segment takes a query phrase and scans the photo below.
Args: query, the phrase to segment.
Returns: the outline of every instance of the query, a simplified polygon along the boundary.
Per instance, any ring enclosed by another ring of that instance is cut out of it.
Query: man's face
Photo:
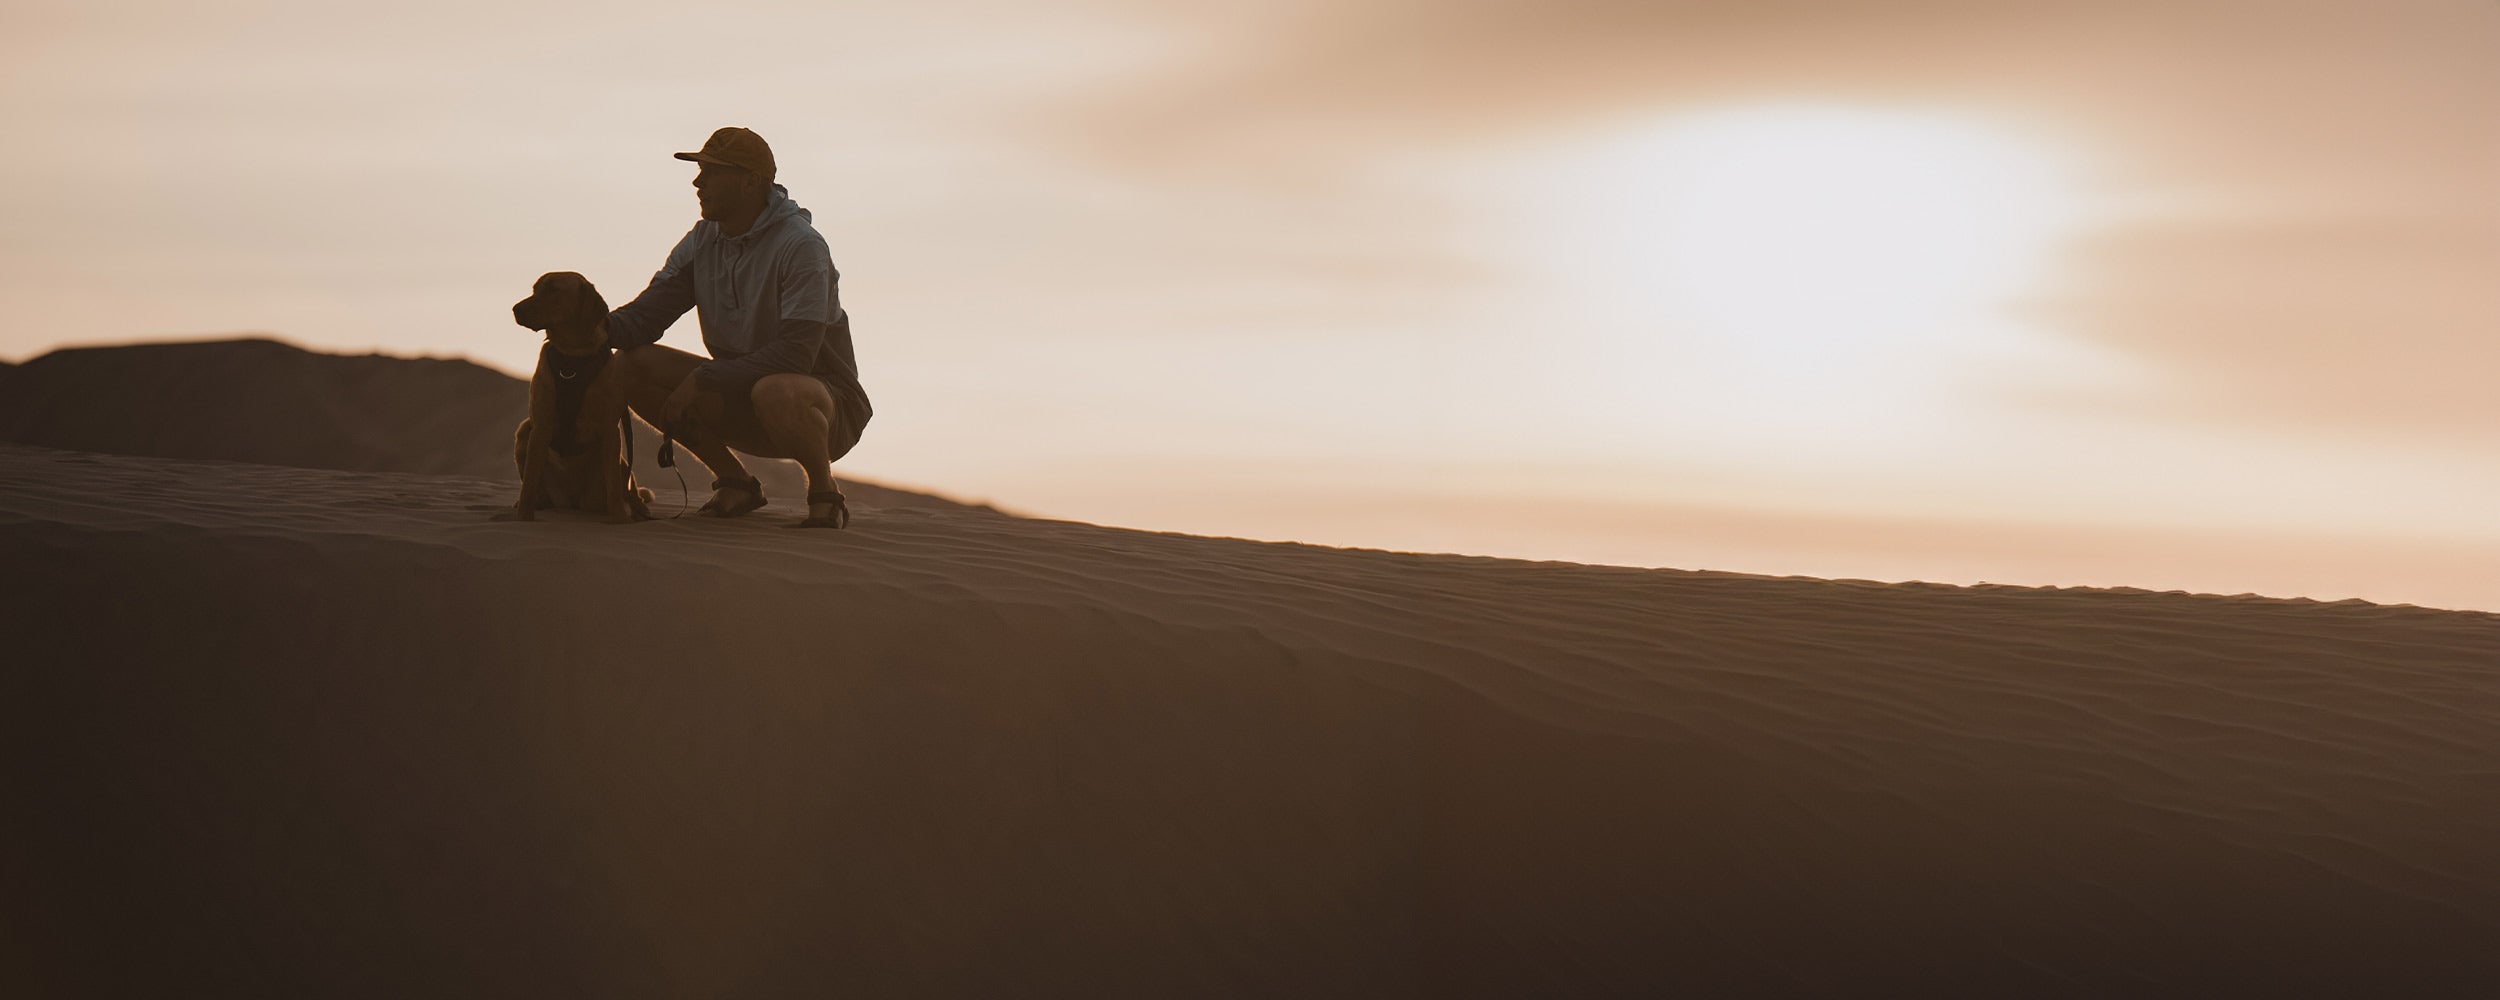
[[[760,177],[743,168],[703,162],[693,182],[697,192],[701,219],[720,221],[734,214],[740,209],[759,200],[764,183]]]

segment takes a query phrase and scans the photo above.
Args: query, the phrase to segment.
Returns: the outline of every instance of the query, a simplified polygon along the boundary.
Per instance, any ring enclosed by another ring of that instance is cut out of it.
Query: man
[[[849,327],[826,242],[811,225],[812,216],[774,182],[776,170],[770,147],[752,130],[731,126],[715,131],[700,151],[674,155],[700,165],[694,181],[702,219],[677,244],[644,291],[608,316],[608,344],[618,348],[629,406],[644,420],[672,434],[713,472],[715,493],[700,511],[706,516],[734,517],[766,505],[760,486],[731,451],[799,461],[808,478],[808,512],[800,527],[841,527],[849,516],[829,466],[855,446],[873,411],[859,382]],[[709,360],[655,343],[689,307],[696,310]]]

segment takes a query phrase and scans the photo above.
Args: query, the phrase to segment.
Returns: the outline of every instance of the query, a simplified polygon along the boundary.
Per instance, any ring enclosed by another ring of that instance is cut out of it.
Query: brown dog
[[[566,508],[604,515],[614,524],[648,519],[650,493],[633,482],[625,441],[626,402],[618,371],[608,363],[614,353],[607,345],[607,305],[588,280],[575,272],[550,272],[535,281],[531,295],[512,306],[517,324],[546,334],[531,385],[529,417],[515,430],[515,459],[522,478],[521,493],[509,516],[519,520],[533,520],[538,509]]]

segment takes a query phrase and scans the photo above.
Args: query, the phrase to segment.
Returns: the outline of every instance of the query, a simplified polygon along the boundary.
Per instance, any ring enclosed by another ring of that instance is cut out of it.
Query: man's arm
[[[697,240],[697,233],[691,230],[671,251],[662,268],[656,272],[644,290],[631,301],[613,310],[608,317],[608,346],[616,348],[634,347],[655,343],[669,326],[696,304],[691,265]]]
[[[837,275],[831,263],[828,250],[821,241],[811,241],[796,248],[776,281],[781,316],[773,342],[741,357],[708,361],[694,371],[699,388],[733,396],[746,394],[759,379],[775,373],[810,373],[838,306]]]

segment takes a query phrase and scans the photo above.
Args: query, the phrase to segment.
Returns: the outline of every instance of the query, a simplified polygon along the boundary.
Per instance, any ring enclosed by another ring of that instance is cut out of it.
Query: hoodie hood
[[[774,228],[784,220],[794,217],[803,223],[812,223],[812,214],[790,198],[785,187],[775,182],[771,187],[763,210],[753,225],[744,233],[735,237],[719,237],[732,243],[746,243],[754,241]],[[709,223],[718,233],[718,222]]]

